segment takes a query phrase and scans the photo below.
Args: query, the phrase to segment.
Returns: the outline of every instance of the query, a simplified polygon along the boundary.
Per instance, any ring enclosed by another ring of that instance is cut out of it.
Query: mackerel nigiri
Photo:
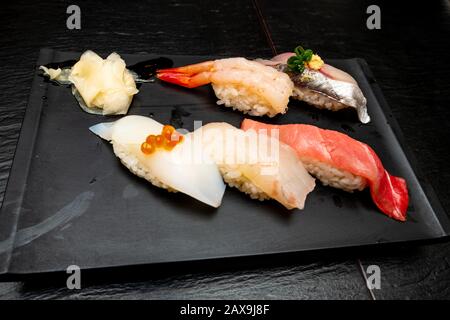
[[[405,221],[409,198],[406,182],[403,178],[392,176],[385,170],[379,158],[371,147],[340,132],[322,129],[311,125],[298,124],[276,125],[271,125],[251,120],[245,119],[240,127],[244,130],[252,129],[257,130],[264,129],[270,135],[275,133],[279,135],[279,139],[296,150],[299,157],[308,171],[319,179],[324,184],[347,191],[362,190],[368,186],[374,202],[381,211],[393,219]]]
[[[280,54],[269,60],[261,59],[255,60],[265,65],[271,66],[289,75],[295,86],[291,95],[295,99],[304,101],[318,108],[336,111],[346,108],[355,108],[357,112],[359,120],[363,123],[371,122],[368,114],[366,105],[367,101],[357,83],[355,79],[347,73],[324,62],[318,55],[313,53],[310,49],[305,50],[299,45],[294,51]]]

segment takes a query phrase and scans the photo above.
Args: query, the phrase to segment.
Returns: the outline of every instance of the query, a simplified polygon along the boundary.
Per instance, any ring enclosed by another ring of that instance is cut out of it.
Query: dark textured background
[[[448,208],[450,204],[447,182],[450,178],[449,128],[450,116],[450,69],[449,65],[450,1],[429,1],[425,6],[408,2],[352,1],[300,1],[293,0],[273,1],[177,1],[92,2],[76,1],[82,12],[82,30],[66,30],[66,7],[74,2],[63,1],[34,4],[18,1],[2,5],[0,16],[0,60],[0,182],[0,201],[2,200],[27,101],[36,60],[41,47],[79,51],[91,49],[101,52],[139,53],[164,52],[176,54],[270,56],[273,52],[289,51],[300,42],[329,58],[363,57],[369,64],[416,158],[421,175],[431,182],[444,208]],[[443,242],[426,245],[383,247],[378,249],[348,250],[267,259],[228,261],[229,265],[218,263],[182,265],[156,269],[125,269],[91,273],[83,277],[83,290],[67,291],[63,277],[43,276],[29,281],[0,283],[0,298],[146,298],[150,299],[171,298],[328,299],[450,298],[450,243]],[[382,274],[381,290],[368,291],[361,270],[371,264],[379,264]],[[376,3],[382,9],[382,29],[370,31],[366,27],[366,6]]]

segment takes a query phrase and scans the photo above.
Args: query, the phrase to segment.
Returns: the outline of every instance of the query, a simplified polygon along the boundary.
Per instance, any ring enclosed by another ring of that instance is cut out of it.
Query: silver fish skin
[[[299,94],[294,94],[294,98],[298,98],[316,106],[333,110],[338,110],[347,107],[351,107],[356,108],[359,120],[363,123],[367,123],[371,121],[367,111],[367,101],[359,87],[355,84],[348,82],[336,80],[329,78],[321,72],[307,68],[306,67],[302,75],[288,71],[287,64],[280,64],[275,67],[277,69],[288,74],[295,85],[296,89]],[[325,97],[325,103],[323,99],[319,99],[315,101],[306,97],[309,95],[313,95],[318,94]]]

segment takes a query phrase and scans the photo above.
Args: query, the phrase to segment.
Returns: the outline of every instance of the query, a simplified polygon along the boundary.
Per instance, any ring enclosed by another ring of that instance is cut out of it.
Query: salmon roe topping
[[[145,154],[149,154],[154,152],[155,150],[155,146],[146,142],[142,143],[141,147],[141,151]]]
[[[154,145],[155,144],[156,136],[157,135],[149,135],[146,139],[146,143]]]
[[[172,134],[175,130],[174,127],[173,127],[169,125],[164,125],[164,126],[162,130],[162,136],[167,140],[171,140]]]
[[[160,147],[163,146],[164,141],[164,137],[161,135],[157,135],[155,139],[155,145],[156,147]]]
[[[155,149],[162,148],[165,150],[170,151],[178,144],[182,142],[184,137],[176,131],[174,127],[169,125],[165,125],[162,130],[160,135],[151,135],[147,136],[146,141],[142,143],[141,147],[141,151],[145,154],[151,154],[157,150]]]

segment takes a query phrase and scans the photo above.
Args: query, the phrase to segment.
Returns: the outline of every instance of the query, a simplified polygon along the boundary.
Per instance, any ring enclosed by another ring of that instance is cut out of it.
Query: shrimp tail
[[[163,81],[185,87],[189,88],[193,88],[209,84],[210,82],[210,72],[204,72],[193,76],[175,72],[157,72],[157,78]]]
[[[157,78],[163,81],[178,85],[189,88],[193,88],[205,85],[211,83],[211,77],[214,61],[207,61],[201,63],[189,65],[181,67],[157,70]]]

